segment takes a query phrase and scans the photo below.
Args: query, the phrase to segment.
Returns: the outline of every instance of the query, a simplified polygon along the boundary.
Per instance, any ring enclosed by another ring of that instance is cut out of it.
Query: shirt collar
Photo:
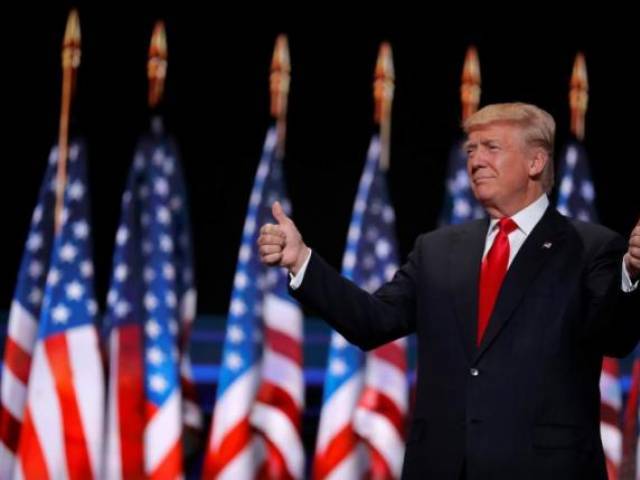
[[[512,216],[511,217],[518,227],[519,230],[527,237],[540,220],[548,207],[550,202],[546,194],[542,194],[539,198]],[[489,233],[493,232],[499,220],[500,219],[491,219],[490,222]]]

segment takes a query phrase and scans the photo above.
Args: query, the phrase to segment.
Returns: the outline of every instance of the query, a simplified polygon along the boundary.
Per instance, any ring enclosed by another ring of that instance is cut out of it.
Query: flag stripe
[[[398,435],[402,436],[404,431],[404,413],[399,409],[397,404],[389,397],[382,392],[374,389],[369,386],[365,386],[359,402],[358,409],[363,409],[384,416],[396,430]],[[357,432],[361,433],[362,431],[359,427]]]
[[[350,455],[352,454],[358,442],[358,438],[350,424],[347,424],[334,435],[324,449],[316,456],[314,464],[314,478],[317,480],[323,479],[329,475],[334,469]]]
[[[276,385],[266,382],[261,385],[256,397],[256,401],[279,409],[286,415],[293,426],[297,429],[301,429],[301,419],[300,419],[298,407],[286,390],[283,389]]]
[[[0,438],[2,442],[13,454],[17,451],[21,422],[12,415],[4,406],[0,405]]]
[[[302,478],[304,470],[304,453],[298,432],[285,413],[279,406],[274,406],[256,402],[252,410],[251,419],[251,424],[262,431],[268,439],[283,457],[289,473],[296,478]]]
[[[287,335],[280,331],[270,328],[265,328],[265,341],[269,348],[278,353],[290,359],[294,362],[298,364],[302,363],[302,353],[299,340],[298,340]]]
[[[250,441],[252,433],[248,418],[245,418],[239,422],[232,428],[228,430],[217,450],[217,454],[213,456],[209,454],[206,458],[206,462],[203,471],[203,478],[216,478],[227,465],[231,463],[235,456],[239,454],[246,446]]]
[[[118,374],[114,380],[117,386],[116,393],[118,402],[114,402],[119,410],[119,414],[117,418],[119,425],[118,431],[123,478],[131,478],[142,477],[144,472],[144,459],[142,439],[144,434],[145,423],[144,418],[145,405],[144,398],[144,371],[141,347],[143,343],[141,328],[137,323],[123,326],[113,333],[114,340],[118,342],[115,364]]]
[[[170,455],[176,444],[181,438],[180,394],[176,389],[159,410],[153,403],[148,402],[148,411],[155,412],[151,414],[144,433],[145,447],[145,459],[146,471],[150,474],[156,470],[163,461],[165,456]],[[176,475],[180,472],[175,472]]]
[[[12,374],[23,384],[27,384],[30,369],[31,359],[30,353],[22,349],[11,337],[7,337],[5,348],[5,361],[4,366],[11,370]]]
[[[405,345],[400,345],[395,342],[391,342],[376,349],[371,352],[374,356],[397,368],[401,372],[405,372],[407,367],[406,350]]]
[[[29,310],[25,309],[18,301],[13,300],[9,316],[7,337],[17,344],[23,351],[29,354],[33,352],[38,330],[38,323]]]
[[[69,478],[78,480],[94,478],[88,453],[86,439],[73,381],[72,367],[70,363],[70,354],[65,333],[49,336],[45,343],[46,352],[55,380],[56,392],[60,401],[65,441],[65,447]]]
[[[47,463],[39,441],[38,440],[38,435],[34,427],[34,422],[30,413],[29,408],[26,408],[25,417],[22,428],[22,436],[27,440],[21,442],[20,469],[24,478],[29,479],[34,479],[45,480],[49,478]]]

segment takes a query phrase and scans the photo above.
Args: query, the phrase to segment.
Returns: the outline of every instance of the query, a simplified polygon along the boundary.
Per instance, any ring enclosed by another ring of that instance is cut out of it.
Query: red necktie
[[[499,220],[498,225],[498,232],[488,253],[482,262],[479,285],[477,345],[480,345],[485,331],[487,327],[502,283],[507,270],[510,253],[510,248],[508,235],[518,227],[511,218],[506,217]]]

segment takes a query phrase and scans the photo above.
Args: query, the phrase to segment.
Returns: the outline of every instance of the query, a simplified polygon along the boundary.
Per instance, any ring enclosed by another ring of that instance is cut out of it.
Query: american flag
[[[230,305],[219,380],[209,441],[203,471],[203,478],[235,479],[262,476],[273,478],[302,478],[304,474],[304,452],[301,437],[301,418],[304,405],[304,384],[302,364],[303,317],[298,305],[287,294],[288,277],[284,270],[264,267],[255,250],[260,225],[272,221],[271,204],[278,199],[286,211],[290,211],[282,175],[282,165],[277,150],[277,137],[275,128],[270,128],[267,134],[251,194],[240,247]]]
[[[483,218],[485,213],[482,207],[475,198],[472,191],[469,178],[467,171],[467,158],[463,142],[457,142],[450,151],[447,170],[445,199],[440,219],[440,225],[456,225],[474,219]]]
[[[69,150],[68,180],[66,184],[61,228],[54,241],[38,327],[27,391],[27,400],[18,449],[18,464],[16,474],[18,478],[77,478],[87,479],[99,477],[102,455],[103,434],[104,375],[97,330],[95,324],[97,309],[93,287],[93,268],[90,237],[89,214],[84,147],[75,143]]]
[[[639,441],[640,431],[639,429],[640,419],[640,359],[636,357],[633,364],[630,389],[625,410],[623,444],[623,455],[619,478],[623,480],[640,480],[640,456]]]
[[[178,478],[183,474],[181,437],[184,425],[200,429],[202,422],[201,413],[193,394],[195,390],[190,374],[190,365],[187,351],[188,335],[195,313],[196,296],[193,277],[192,252],[184,182],[175,145],[167,136],[154,134],[142,138],[138,146],[122,200],[121,222],[117,232],[111,286],[108,295],[105,322],[108,334],[109,376],[107,437],[105,478]]]
[[[15,463],[19,437],[23,419],[31,360],[38,332],[38,321],[40,314],[54,235],[54,212],[55,198],[54,179],[56,172],[58,149],[53,147],[39,194],[38,201],[33,214],[30,228],[19,270],[16,288],[8,319],[8,327],[2,371],[0,397],[0,478],[11,478]]]
[[[594,204],[595,194],[590,172],[586,151],[582,144],[576,141],[570,141],[565,147],[560,158],[560,181],[557,202],[557,209],[561,214],[584,221],[596,222],[598,218]],[[619,362],[612,358],[604,358],[600,380],[601,408],[601,419],[600,426],[609,479],[613,480],[617,479],[622,457],[622,434],[620,420],[622,409],[622,394],[619,371]]]
[[[366,355],[336,332],[332,333],[314,463],[314,475],[315,479],[334,478],[400,478],[404,453],[404,430],[408,406],[408,387],[406,351],[406,339],[400,339],[383,346]],[[373,292],[393,276],[398,267],[398,258],[395,234],[395,214],[390,202],[384,173],[380,168],[380,141],[377,135],[372,138],[354,206],[343,261],[342,274],[367,291]]]

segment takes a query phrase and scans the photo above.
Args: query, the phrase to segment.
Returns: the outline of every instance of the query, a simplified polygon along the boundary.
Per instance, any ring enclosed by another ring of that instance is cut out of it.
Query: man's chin
[[[472,189],[474,196],[478,202],[484,206],[485,204],[490,203],[494,195],[492,189],[485,185],[481,185],[475,184]]]

